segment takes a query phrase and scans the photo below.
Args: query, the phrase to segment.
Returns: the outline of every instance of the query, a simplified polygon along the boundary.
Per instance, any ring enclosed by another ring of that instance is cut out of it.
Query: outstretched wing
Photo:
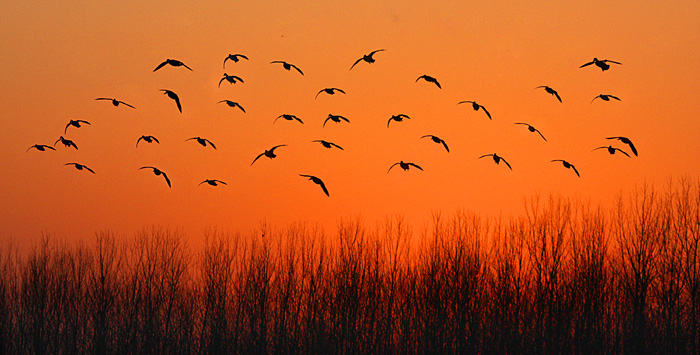
[[[535,129],[536,132],[542,137],[544,141],[548,141],[546,139],[538,129]]]
[[[208,143],[216,150],[216,147],[210,140],[206,139],[204,140]]]
[[[422,171],[424,170],[419,166],[413,163],[408,163],[408,165],[413,166]]]
[[[167,61],[165,61],[161,63],[152,71],[154,72],[161,68],[167,64]]]
[[[179,96],[177,94],[173,93],[174,97],[174,99],[178,108],[178,109],[182,114],[182,109],[181,104],[179,98]]]
[[[445,141],[441,139],[440,140],[440,141],[448,153],[449,153],[449,149]]]
[[[92,170],[92,169],[88,167],[83,165],[83,169],[84,168],[90,172],[94,174],[96,173]]]
[[[171,182],[167,175],[165,175],[167,174],[161,171],[161,173],[169,187],[170,189],[171,187]]]
[[[122,104],[131,108],[134,108],[135,110],[135,107],[125,102],[117,100],[118,103]]]
[[[395,163],[388,169],[387,173],[389,173],[391,169],[395,166],[399,164],[400,163]]]
[[[342,147],[332,142],[329,142],[331,145],[335,147],[341,149],[339,150],[344,150]]]
[[[578,171],[574,165],[573,164],[569,164],[579,178],[580,178],[580,175]]]
[[[581,68],[585,67],[594,63],[593,61],[586,63],[580,66],[579,68]]]
[[[553,93],[560,102],[561,104],[562,100],[559,95],[558,92],[554,91],[553,92]]]
[[[493,119],[492,118],[490,114],[485,107],[480,105],[480,108],[485,112],[489,119]]]
[[[510,170],[512,170],[512,168],[510,164],[503,158],[501,156],[501,160],[507,165]]]
[[[293,67],[296,70],[303,76],[304,74],[301,69],[299,69],[296,65],[292,64],[290,64],[292,68]]]
[[[325,194],[329,197],[329,193],[323,181],[322,180],[317,178],[318,183],[321,187]]]
[[[364,58],[365,57],[361,58],[354,62],[355,63],[351,66],[350,70],[352,70],[354,66],[364,59]]]

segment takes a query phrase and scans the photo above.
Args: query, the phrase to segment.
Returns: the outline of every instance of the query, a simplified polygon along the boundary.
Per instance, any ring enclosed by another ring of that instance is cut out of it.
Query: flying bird
[[[423,79],[427,82],[432,83],[434,83],[437,87],[441,89],[441,86],[437,79],[431,76],[426,75],[422,75],[416,79],[416,82],[418,82],[418,80]]]
[[[152,143],[154,141],[159,144],[159,140],[155,137],[150,135],[143,135],[137,140],[136,147],[138,147],[139,142],[142,140],[148,143]]]
[[[398,165],[405,171],[410,170],[408,169],[412,166],[422,171],[424,170],[419,166],[413,163],[400,161],[400,162],[395,163],[388,169],[387,173],[389,173],[392,168],[397,165]]]
[[[398,122],[402,122],[404,118],[405,119],[409,119],[411,118],[407,115],[403,114],[400,114],[396,115],[392,115],[389,119],[387,123],[387,127],[389,127],[389,125],[392,120]]]
[[[593,60],[582,65],[579,67],[581,68],[585,67],[589,65],[594,64],[599,67],[603,71],[610,69],[610,65],[606,63],[612,63],[616,64],[621,65],[622,63],[615,61],[605,59],[603,60],[598,60],[597,58],[593,58]]]
[[[458,104],[467,103],[471,103],[474,110],[475,111],[479,111],[477,110],[482,109],[488,117],[489,119],[493,119],[492,118],[490,114],[486,109],[485,107],[479,104],[474,101],[460,101],[462,102],[458,102]]]
[[[216,150],[216,146],[209,140],[204,138],[198,137],[194,137],[186,139],[186,141],[192,140],[196,140],[197,142],[198,143],[204,147],[206,147],[207,143],[210,145]]]
[[[289,63],[285,61],[273,61],[269,64],[277,63],[281,63],[284,69],[285,69],[288,71],[290,71],[292,67],[293,68],[297,71],[303,76],[304,74],[301,69],[299,69],[296,65]]]
[[[546,92],[550,94],[555,96],[561,103],[562,101],[557,91],[548,86],[539,86],[535,88],[544,88]]]
[[[121,104],[132,108],[136,108],[135,107],[125,102],[118,100],[114,98],[97,98],[94,100],[110,100],[113,105],[113,106],[117,107]]]
[[[77,128],[80,128],[82,123],[89,125],[91,124],[87,121],[83,120],[70,120],[68,124],[66,126],[64,130],[64,134],[66,134],[67,130],[68,127],[73,126]]]
[[[321,179],[317,177],[311,175],[299,174],[300,176],[304,177],[308,177],[309,179],[310,180],[316,184],[320,185],[320,186],[326,195],[329,196],[329,193],[325,185]]]
[[[342,89],[336,88],[325,88],[321,90],[320,90],[315,97],[315,99],[317,98],[319,94],[324,92],[330,95],[334,95],[336,91],[341,93],[346,94]]]
[[[637,150],[632,142],[629,138],[620,136],[616,136],[618,137],[608,137],[605,139],[615,139],[619,140],[623,143],[628,145],[632,151],[635,156],[638,156],[638,154]]]
[[[94,174],[96,173],[93,170],[86,166],[78,163],[67,163],[63,165],[73,165],[76,169],[81,171],[84,169]]]
[[[166,65],[170,65],[174,67],[178,67],[183,66],[191,71],[192,71],[192,69],[179,60],[171,59],[166,59],[166,61],[165,61],[160,64],[153,70],[154,72]]]
[[[373,51],[372,52],[366,55],[354,62],[355,63],[351,66],[350,70],[357,64],[362,61],[364,61],[370,64],[374,63],[375,61],[375,59],[373,57],[374,54],[381,51],[385,51],[385,49],[381,49]]]
[[[47,149],[55,150],[55,148],[51,146],[48,145],[36,144],[27,149],[26,151],[27,153],[30,149],[34,148],[39,151],[44,151]]]
[[[59,141],[66,147],[73,147],[77,150],[78,148],[76,144],[71,140],[66,139],[62,136],[60,136],[58,140],[54,143],[54,147]]]
[[[225,65],[227,60],[230,60],[234,62],[235,63],[239,61],[240,59],[238,58],[242,58],[248,60],[248,57],[244,55],[240,54],[228,54],[228,56],[224,59],[223,63],[223,67],[225,70]]]
[[[272,122],[274,123],[280,118],[290,121],[296,120],[302,124],[303,124],[303,121],[301,119],[294,115],[288,114],[283,114],[279,116]]]
[[[227,185],[227,183],[223,181],[215,179],[206,179],[198,184],[198,186],[203,184],[206,183],[212,186],[218,186],[218,184],[219,184]]]
[[[629,154],[622,150],[621,149],[610,146],[602,146],[594,149],[592,150],[594,151],[598,149],[607,149],[608,153],[612,155],[615,154],[616,151],[618,151],[622,153],[628,157],[630,157]]]
[[[498,164],[502,161],[508,166],[508,168],[512,170],[512,168],[508,162],[502,157],[498,156],[498,155],[494,153],[492,154],[488,154],[480,156],[479,159],[489,156],[492,156],[495,163]]]
[[[349,123],[349,121],[346,117],[339,115],[335,115],[329,114],[325,121],[324,122],[323,127],[325,127],[325,124],[330,120],[334,122],[339,123],[343,120]]]
[[[232,84],[234,84],[238,81],[240,81],[242,83],[244,83],[243,79],[237,76],[233,75],[229,75],[226,73],[224,73],[223,76],[218,85],[219,88],[221,84],[224,80],[225,80]]]
[[[166,173],[162,171],[155,167],[149,166],[144,166],[140,168],[139,169],[139,170],[144,169],[152,169],[153,173],[157,176],[162,175],[164,178],[169,187],[171,188],[171,184],[170,180],[166,174]]]
[[[237,102],[236,102],[229,100],[222,100],[217,103],[226,103],[228,106],[233,108],[238,107],[242,112],[246,113],[245,109]]]
[[[563,166],[568,169],[573,169],[577,176],[580,177],[580,175],[575,166],[572,164],[564,160],[558,159],[556,159],[551,161],[551,162],[555,162],[559,161],[562,162]]]
[[[621,101],[618,97],[611,95],[601,94],[597,96],[590,102],[592,103],[595,99],[599,98],[603,100],[604,101],[610,101],[611,98],[616,100]]]
[[[286,145],[282,144],[284,145],[279,145],[275,146],[268,150],[266,150],[255,158],[251,164],[251,166],[261,157],[264,155],[265,156],[271,159],[275,158],[277,156],[274,152],[275,149],[279,147],[286,146]]]
[[[343,148],[336,144],[335,143],[323,140],[314,140],[311,142],[320,142],[322,146],[329,149],[333,147],[339,148],[340,150],[344,150]]]
[[[539,130],[538,130],[533,126],[527,123],[526,123],[519,122],[514,124],[525,125],[527,126],[529,131],[532,132],[537,132],[543,139],[543,140],[547,141],[546,139]]]
[[[176,93],[170,90],[162,89],[159,90],[162,91],[163,91],[166,96],[167,94],[167,96],[175,101],[179,111],[182,113],[182,109],[179,97],[178,96]]]
[[[447,152],[449,152],[449,149],[445,141],[436,136],[432,135],[425,135],[421,137],[421,139],[424,138],[428,137],[431,138],[432,141],[436,143],[441,144],[443,145]]]

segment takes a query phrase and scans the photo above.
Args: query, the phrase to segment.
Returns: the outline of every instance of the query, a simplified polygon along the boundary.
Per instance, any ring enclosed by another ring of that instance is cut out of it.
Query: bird
[[[136,108],[135,107],[125,102],[118,100],[114,98],[106,98],[100,97],[102,98],[97,98],[94,100],[110,100],[113,105],[113,106],[117,107],[121,104],[132,108]]]
[[[519,122],[514,124],[525,125],[527,126],[529,131],[532,132],[537,132],[543,139],[543,140],[547,141],[546,139],[539,130],[538,130],[533,126],[527,123],[526,123]]]
[[[494,153],[492,154],[488,154],[480,156],[479,159],[489,156],[492,156],[495,163],[498,164],[502,161],[508,166],[508,168],[512,170],[512,168],[510,164],[502,157],[498,156],[498,155]]]
[[[607,149],[608,153],[612,155],[613,153],[614,155],[616,151],[618,151],[622,153],[628,157],[630,157],[629,154],[622,150],[621,149],[610,146],[603,146],[593,149],[593,151],[594,151],[598,149]]]
[[[78,163],[67,163],[63,165],[71,165],[75,166],[76,169],[81,171],[84,169],[94,174],[96,173],[93,170],[86,166]]]
[[[300,176],[304,177],[308,177],[309,179],[310,180],[316,184],[320,185],[320,186],[326,195],[329,197],[329,193],[323,181],[319,178],[311,175],[299,174]]]
[[[424,170],[419,166],[413,163],[400,161],[400,162],[395,163],[388,169],[387,173],[389,173],[392,168],[397,165],[398,165],[405,171],[409,170],[410,166],[412,166],[422,171]]]
[[[492,118],[490,114],[486,109],[485,107],[479,104],[474,101],[460,101],[462,102],[458,102],[458,104],[467,103],[471,103],[474,110],[475,111],[479,111],[477,110],[482,109],[488,117],[489,119],[493,119]]]
[[[155,137],[150,135],[143,135],[137,140],[136,147],[138,147],[139,142],[142,140],[148,143],[152,143],[154,141],[159,144],[159,140]]]
[[[183,66],[191,71],[193,71],[193,70],[182,62],[178,60],[172,59],[166,59],[165,61],[161,63],[153,70],[154,72],[166,65],[170,65],[174,67],[176,67]]]
[[[301,119],[294,115],[288,114],[283,114],[279,116],[272,122],[274,123],[280,118],[290,121],[296,120],[302,124],[303,124],[303,121]]]
[[[219,184],[227,185],[227,183],[223,181],[215,179],[206,179],[198,184],[198,186],[204,184],[202,183],[206,183],[212,186],[216,186]]]
[[[597,96],[590,102],[592,103],[595,99],[599,98],[603,100],[604,101],[610,101],[611,98],[616,100],[621,101],[618,97],[617,97],[613,95],[601,94]]]
[[[439,88],[441,89],[441,86],[437,79],[431,76],[426,75],[422,75],[416,79],[416,82],[418,82],[418,80],[423,79],[428,82],[433,83]]]
[[[275,158],[276,156],[276,154],[274,152],[275,149],[279,147],[286,146],[286,145],[282,144],[284,145],[279,145],[275,146],[268,150],[266,150],[255,158],[251,164],[251,166],[261,157],[264,155],[265,156],[271,159]]]
[[[550,161],[553,162],[561,161],[564,167],[569,169],[573,169],[577,176],[580,177],[580,175],[579,173],[574,165],[564,160],[558,159]]]
[[[229,100],[222,100],[217,103],[226,103],[228,106],[233,108],[238,107],[242,112],[246,113],[245,109],[237,102],[236,102]]]
[[[192,137],[185,140],[187,141],[192,140],[196,140],[197,142],[198,143],[204,147],[206,147],[207,143],[210,145],[216,150],[216,146],[209,140],[204,138],[198,137]]]
[[[162,171],[155,167],[149,166],[142,166],[144,167],[140,167],[139,170],[144,169],[152,169],[153,173],[157,176],[162,175],[164,178],[169,187],[171,188],[171,184],[170,180],[166,174],[166,173]]]
[[[303,76],[304,74],[301,69],[299,69],[296,65],[289,63],[285,61],[281,61],[277,60],[278,61],[274,61],[270,62],[270,64],[277,63],[281,63],[284,69],[288,70],[289,72],[291,68],[293,68],[297,71]]]
[[[325,124],[330,120],[334,122],[339,123],[343,120],[349,123],[349,121],[346,117],[339,115],[335,115],[329,114],[325,121],[324,122],[323,127],[325,127]]]
[[[228,56],[224,59],[223,63],[223,67],[225,70],[225,65],[227,60],[231,60],[235,63],[239,61],[240,59],[238,58],[242,58],[248,60],[248,57],[244,55],[240,54],[228,54]]]
[[[539,86],[535,88],[544,88],[546,92],[550,94],[555,96],[561,103],[562,101],[557,91],[548,86]]]
[[[449,149],[445,141],[436,136],[432,135],[425,135],[421,137],[421,139],[424,138],[428,137],[431,138],[432,141],[436,143],[441,144],[443,145],[447,152],[449,152]]]
[[[66,134],[67,130],[67,129],[69,126],[73,126],[77,128],[80,128],[82,123],[89,125],[91,124],[87,121],[83,120],[70,120],[68,124],[66,126],[64,130],[64,134]]]
[[[610,65],[606,63],[612,63],[621,65],[622,63],[615,61],[605,59],[603,60],[598,60],[598,59],[594,57],[592,61],[586,63],[580,66],[580,68],[582,68],[592,64],[594,64],[599,67],[603,71],[610,69]]]
[[[34,148],[39,151],[44,151],[47,149],[55,150],[55,148],[51,146],[48,145],[36,144],[27,149],[26,151],[27,153],[30,149]]]
[[[337,88],[325,88],[321,90],[320,90],[315,97],[315,99],[317,98],[320,93],[324,92],[330,95],[334,95],[336,91],[340,92],[341,93],[346,94],[344,90]]]
[[[238,81],[240,81],[242,83],[244,83],[243,79],[237,76],[233,75],[229,75],[226,73],[224,73],[223,76],[218,85],[219,88],[221,84],[224,80],[225,80],[232,84],[234,84]]]
[[[364,61],[370,64],[374,63],[375,61],[375,59],[373,57],[374,54],[381,51],[385,51],[385,49],[381,49],[373,51],[372,52],[366,55],[354,62],[355,63],[351,66],[350,70],[352,70],[354,66],[360,62],[360,61]]]
[[[344,150],[343,148],[336,144],[335,143],[323,140],[314,140],[311,142],[320,142],[322,146],[329,149],[333,147],[339,148],[340,150]]]
[[[164,89],[160,89],[160,91],[163,91],[166,96],[167,94],[167,96],[175,101],[179,111],[182,113],[182,109],[179,97],[178,96],[176,93],[170,90]]]
[[[638,156],[638,153],[636,148],[630,139],[626,137],[618,136],[616,137],[608,137],[605,139],[615,139],[619,140],[623,143],[628,145],[632,151],[635,156]]]
[[[403,114],[400,114],[396,115],[392,115],[389,119],[387,123],[387,127],[389,127],[389,125],[392,120],[398,122],[402,122],[404,118],[405,119],[409,119],[411,118],[407,115]]]
[[[54,147],[59,141],[66,147],[73,147],[77,150],[78,148],[76,144],[71,140],[66,139],[62,136],[60,136],[58,140],[54,143]]]

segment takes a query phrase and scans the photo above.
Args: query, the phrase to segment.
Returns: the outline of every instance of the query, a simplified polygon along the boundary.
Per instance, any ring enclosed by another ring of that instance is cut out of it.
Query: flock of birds
[[[27,152],[33,148],[39,151],[55,150],[55,146],[60,142],[64,147],[78,149],[77,144],[61,135],[53,145],[35,144],[28,148]],[[620,62],[605,59],[601,60],[595,58],[579,67],[583,68],[590,65],[595,65],[603,71],[609,70],[612,64],[622,65]],[[155,72],[167,66],[194,71],[184,63],[175,59],[166,59],[153,70]],[[350,70],[360,63],[364,62],[371,64],[375,62],[374,55],[386,49],[379,49],[362,56],[353,63]],[[282,144],[271,147],[253,158],[251,166],[262,156],[272,159],[276,157],[275,150],[286,145]],[[422,171],[423,167],[411,162],[398,161],[389,167],[387,174],[397,165],[406,172],[412,167]],[[637,149],[629,138],[622,136],[606,137],[606,139],[619,141],[629,147],[634,155],[638,156]],[[153,166],[142,166],[138,170],[150,169],[155,176],[162,176],[168,186],[172,187],[171,181],[165,172]],[[179,96],[173,90],[161,89],[164,95],[174,101],[178,110],[182,114],[182,107]],[[328,197],[329,192],[324,182],[317,176],[305,174],[298,174],[308,179],[319,186]],[[303,71],[295,65],[282,60],[275,60],[269,64],[281,64],[283,69],[289,71],[294,70],[303,76]],[[88,121],[71,119],[63,129],[66,136],[70,127],[80,128],[84,125],[91,125]],[[492,117],[486,108],[475,101],[467,100],[456,104],[470,104],[474,111],[482,110],[491,121]],[[630,158],[630,155],[620,148],[610,145],[597,147],[592,151],[604,149],[611,155],[618,152]],[[242,60],[249,60],[247,56],[240,54],[229,54],[222,63],[225,70],[227,61],[236,63]],[[100,97],[95,99],[99,101],[109,101],[115,107],[122,105],[134,109],[136,107],[115,98]],[[244,83],[243,78],[225,73],[219,82],[219,87],[224,81],[234,84],[238,82]],[[496,164],[502,162],[512,171],[511,165],[501,156],[495,153],[481,155],[479,158],[491,157]],[[322,89],[316,94],[315,98],[322,94],[333,95],[337,93],[346,94],[341,88],[330,87]],[[323,128],[329,120],[335,123],[350,122],[348,118],[338,115],[329,114],[323,124]],[[439,89],[443,88],[437,79],[428,75],[421,75],[414,82],[422,80],[434,85]],[[193,140],[204,147],[217,148],[210,140],[200,137],[192,137],[185,140]],[[450,152],[448,145],[443,139],[433,135],[425,135],[420,138],[429,138],[433,143],[441,144],[448,153]],[[561,103],[563,102],[558,92],[549,86],[542,85],[534,89],[541,89],[553,96]],[[136,140],[137,149],[140,142],[151,143],[160,143],[156,137],[149,135],[143,135]],[[580,178],[580,173],[572,163],[562,159],[555,159],[550,162],[561,162],[564,167],[572,170]],[[74,167],[80,171],[87,171],[95,175],[95,171],[83,164],[74,162],[64,163]],[[289,114],[283,114],[274,119],[273,123],[280,119],[304,123],[299,117]],[[388,128],[393,120],[398,123],[410,118],[407,114],[392,115],[387,122]],[[605,101],[615,100],[622,101],[619,97],[608,94],[601,94],[592,99],[591,103],[597,99]],[[326,140],[313,140],[328,149],[335,148],[343,150],[341,146]],[[527,126],[528,131],[538,134],[546,142],[547,140],[541,132],[533,126],[524,122],[517,122],[514,124]],[[204,179],[199,185],[206,184],[211,186],[226,185],[224,181],[216,179]],[[229,100],[222,100],[217,103],[224,103],[232,108],[237,108],[245,113],[245,109],[237,102]]]

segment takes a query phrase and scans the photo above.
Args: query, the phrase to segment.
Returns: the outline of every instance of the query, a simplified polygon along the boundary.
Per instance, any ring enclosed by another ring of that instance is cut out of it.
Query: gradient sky
[[[252,1],[120,1],[2,1],[0,73],[0,166],[0,239],[34,240],[44,232],[71,239],[87,238],[104,229],[128,235],[147,225],[181,227],[195,239],[208,227],[248,233],[264,220],[280,227],[297,220],[321,224],[331,233],[340,219],[361,216],[369,225],[390,215],[403,215],[417,228],[427,223],[434,211],[451,214],[461,208],[490,216],[522,214],[523,200],[537,193],[575,197],[607,205],[620,193],[647,181],[661,187],[672,177],[699,175],[700,151],[700,1],[535,1],[276,1]],[[68,130],[66,137],[78,143],[79,151],[56,146],[57,151],[24,151],[33,144],[54,144],[70,119],[88,120],[92,125]],[[624,144],[604,139],[610,136],[628,136],[638,148],[639,158],[591,149],[608,144],[630,151]],[[596,56],[624,63],[604,72],[594,66],[578,68]],[[161,178],[138,167],[153,165],[166,172],[174,183],[170,190]],[[249,164],[259,153],[279,143],[278,157]],[[193,69],[165,67],[154,73],[153,69],[167,58],[179,59]],[[374,64],[360,63],[350,72],[349,67],[362,55],[381,48]],[[477,157],[492,152],[505,157],[514,170]],[[491,112],[493,120],[457,101],[476,100]],[[281,59],[300,66],[305,76],[268,63]],[[181,96],[183,114],[159,89],[171,89]],[[424,167],[419,170],[386,169],[401,159]],[[316,185],[297,174],[316,175],[325,181],[330,198]],[[351,123],[321,125],[329,113],[346,116]],[[224,72],[242,77],[245,83],[217,85]],[[221,65],[229,53],[245,53],[251,60]],[[185,139],[197,135],[216,143],[217,151]],[[326,86],[344,89],[348,95],[314,95]],[[137,108],[116,107],[96,97],[115,97]],[[565,159],[579,168],[580,178],[551,159]],[[451,153],[421,135],[438,135],[450,145]],[[549,85],[561,94],[563,104],[535,86]],[[76,161],[95,169],[96,176],[63,164]],[[155,135],[162,144],[135,144],[140,135]],[[598,94],[616,94],[622,102],[590,101]],[[216,103],[224,98],[241,103],[248,113]],[[514,122],[529,122],[543,133],[548,142]],[[346,150],[322,148],[314,139],[332,140]],[[283,113],[298,115],[305,123],[273,120]],[[390,116],[405,113],[412,119],[385,126]],[[229,186],[196,185],[206,178],[226,181]],[[443,88],[415,79],[425,74],[436,77]]]

